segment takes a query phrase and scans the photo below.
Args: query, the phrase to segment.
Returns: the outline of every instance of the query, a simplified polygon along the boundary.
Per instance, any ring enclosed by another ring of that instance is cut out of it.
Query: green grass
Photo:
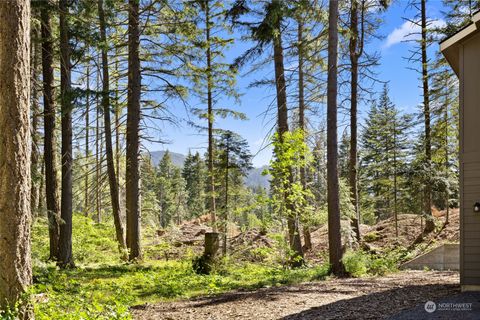
[[[138,304],[207,295],[212,295],[239,289],[253,289],[269,286],[277,286],[322,279],[329,273],[327,265],[292,270],[271,264],[240,263],[227,260],[223,261],[212,275],[198,275],[193,272],[190,259],[170,261],[147,260],[138,264],[127,264],[120,261],[114,237],[113,226],[109,223],[96,225],[91,219],[78,215],[74,216],[73,245],[74,255],[77,269],[61,271],[51,263],[44,262],[48,257],[48,241],[46,221],[39,219],[33,227],[34,284],[31,290],[36,319],[130,319],[129,307]],[[154,234],[148,231],[144,234]]]

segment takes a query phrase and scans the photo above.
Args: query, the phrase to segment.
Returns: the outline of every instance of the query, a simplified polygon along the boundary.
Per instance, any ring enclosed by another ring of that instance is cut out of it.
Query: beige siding
[[[459,51],[460,55],[460,79],[464,86],[460,90],[461,108],[460,112],[461,130],[460,134],[461,140],[460,144],[461,148],[460,160],[461,176],[461,244],[461,285],[480,285],[480,213],[473,212],[473,206],[475,202],[480,202],[480,84],[480,61],[479,57],[480,49],[480,36],[476,35],[464,42]]]

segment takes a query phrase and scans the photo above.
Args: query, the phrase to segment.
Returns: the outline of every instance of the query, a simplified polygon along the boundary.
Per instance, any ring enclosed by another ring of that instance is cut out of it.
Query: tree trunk
[[[444,224],[447,225],[449,222],[449,198],[450,196],[448,184],[449,176],[449,149],[448,144],[449,140],[448,138],[449,134],[449,130],[448,126],[449,122],[449,94],[448,91],[445,95],[445,103],[444,107],[445,111],[444,113],[445,131],[445,178],[447,182],[447,186],[445,192],[446,200],[445,198],[446,208],[445,220]],[[446,89],[448,86],[448,81],[446,81]]]
[[[275,79],[277,99],[278,126],[277,130],[280,142],[284,143],[284,134],[289,131],[288,122],[288,115],[286,89],[286,83],[284,73],[284,63],[282,43],[280,31],[280,18],[276,22],[275,28],[278,33],[273,39]],[[292,169],[290,168],[288,173],[289,177],[288,182],[289,186],[284,187],[286,191],[283,196],[286,203],[289,240],[290,247],[294,253],[294,254],[291,260],[292,266],[298,267],[304,264],[303,253],[299,229],[299,219],[294,205],[289,199],[289,191],[290,187],[293,183],[293,178]]]
[[[33,318],[32,311],[19,301],[22,295],[32,283],[30,235],[31,219],[30,196],[31,179],[30,172],[31,150],[30,123],[30,65],[29,61],[30,35],[30,2],[18,0],[0,1],[0,71],[0,120],[0,190],[0,250],[2,258],[0,258],[0,310],[12,309],[20,302],[19,319],[26,319]]]
[[[398,208],[397,204],[398,200],[398,193],[397,172],[397,140],[396,129],[397,131],[396,124],[396,119],[393,119],[393,140],[394,144],[393,149],[393,161],[394,179],[393,183],[394,189],[394,209],[395,231],[396,237],[398,240]]]
[[[328,219],[329,257],[333,274],[340,276],[344,275],[344,267],[342,261],[342,251],[340,223],[339,184],[337,162],[338,164],[337,143],[337,88],[338,82],[337,78],[338,38],[338,0],[329,0],[329,21],[328,44],[328,72],[327,95],[327,159]]]
[[[120,124],[121,108],[118,95],[119,87],[118,83],[119,79],[118,78],[113,82],[116,84],[115,89],[115,147],[116,167],[116,171],[117,183],[119,190],[119,196],[120,194],[120,174],[121,176],[120,161],[121,154],[120,145]],[[117,76],[118,70],[118,52],[115,52],[117,56],[115,62],[115,73]],[[122,203],[121,199],[119,203]]]
[[[431,137],[429,95],[428,61],[427,56],[427,30],[426,7],[426,0],[421,0],[421,24],[422,28],[421,35],[422,75],[424,111],[425,139],[425,156],[427,175],[430,176],[431,162]],[[426,220],[425,223],[425,227],[423,233],[427,234],[434,230],[435,226],[431,210],[432,201],[431,188],[431,184],[429,181],[425,181],[424,198],[424,211]]]
[[[86,130],[85,139],[85,162],[86,160],[85,167],[85,176],[84,195],[85,199],[84,200],[84,215],[87,216],[89,215],[89,175],[90,171],[89,158],[89,151],[90,153],[89,147],[90,139],[89,135],[90,131],[90,67],[91,66],[87,65],[86,70],[86,100],[85,123],[85,132]]]
[[[128,42],[128,102],[127,125],[126,177],[126,192],[127,226],[127,246],[129,250],[129,260],[141,259],[140,234],[140,198],[139,185],[140,181],[139,162],[139,140],[140,108],[141,80],[139,50],[140,40],[139,15],[139,0],[129,0],[128,13],[129,13]]]
[[[105,141],[107,164],[107,169],[110,191],[111,202],[117,241],[122,252],[126,247],[123,225],[121,219],[119,194],[114,162],[111,128],[110,105],[109,71],[108,66],[108,59],[106,31],[105,16],[103,5],[103,0],[98,0],[98,10],[100,26],[100,33],[102,45],[101,55],[102,57],[102,72],[103,76],[102,89],[102,107],[104,118]]]
[[[42,6],[41,13],[42,56],[43,91],[44,111],[44,152],[45,174],[45,186],[46,204],[49,227],[49,237],[50,253],[49,260],[58,260],[59,234],[60,230],[59,221],[60,209],[56,162],[56,148],[55,129],[56,123],[55,119],[56,113],[54,101],[53,82],[54,82],[53,61],[53,50],[49,10],[46,6]]]
[[[304,88],[304,75],[303,66],[304,62],[303,39],[303,22],[300,18],[298,21],[298,32],[297,36],[298,46],[298,73],[299,81],[298,79],[299,101],[299,127],[303,132],[305,140],[306,138],[306,134],[305,111]],[[310,229],[308,225],[304,224],[303,228],[304,242],[304,249],[309,251],[312,247]],[[303,190],[307,190],[306,177],[306,172],[307,168],[303,165],[300,169],[300,175],[301,183]]]
[[[213,80],[211,65],[211,58],[210,31],[210,23],[209,0],[205,0],[206,29],[206,36],[207,48],[206,52],[207,62],[207,97],[208,111],[207,109],[208,117],[208,169],[210,184],[209,182],[210,192],[210,208],[212,228],[213,232],[217,232],[216,219],[216,208],[215,189],[214,166],[214,148],[213,125],[214,121],[212,92]]]
[[[100,68],[97,68],[96,89],[97,93],[95,97],[96,115],[96,128],[95,132],[96,136],[95,143],[96,153],[95,176],[95,182],[96,186],[95,190],[96,212],[96,219],[97,223],[101,223],[101,213],[102,209],[101,200],[102,183],[101,178],[101,170],[102,166],[101,155],[102,148],[101,145],[102,137],[100,119],[100,103],[98,93],[100,90]]]
[[[230,146],[227,140],[226,151],[225,176],[225,210],[223,226],[223,244],[222,251],[223,249],[223,254],[225,257],[227,253],[228,221],[229,211],[228,203],[229,199],[228,195],[229,189],[229,150]]]
[[[351,67],[351,90],[350,127],[350,152],[349,157],[349,182],[351,198],[352,203],[355,209],[355,217],[352,219],[351,224],[353,230],[357,241],[360,241],[360,229],[359,225],[360,219],[360,213],[358,201],[357,160],[357,117],[358,95],[358,62],[363,50],[363,36],[359,38],[358,21],[358,0],[351,0],[350,25],[350,33],[349,48]]]
[[[61,219],[63,220],[60,226],[59,246],[58,265],[62,268],[74,267],[72,248],[72,170],[73,163],[72,150],[72,108],[71,69],[69,39],[69,33],[67,20],[68,10],[68,0],[60,0],[59,4],[60,16],[60,56],[61,62],[60,64],[61,70],[60,74],[61,78],[61,103],[62,115],[61,119],[62,135],[62,177],[61,181],[62,185],[61,194]]]
[[[31,125],[32,147],[31,156],[31,176],[32,180],[31,195],[31,204],[32,218],[38,215],[39,203],[40,195],[39,197],[41,179],[42,179],[40,170],[39,151],[40,138],[39,125],[39,118],[41,114],[39,101],[40,91],[39,85],[40,65],[40,58],[41,54],[39,29],[37,28],[32,29],[31,49],[31,79],[32,111],[31,116],[32,120]]]

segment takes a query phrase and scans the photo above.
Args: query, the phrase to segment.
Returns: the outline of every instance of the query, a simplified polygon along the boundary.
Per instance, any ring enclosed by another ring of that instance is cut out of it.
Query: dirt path
[[[152,305],[135,306],[132,310],[135,319],[196,319],[216,319],[357,319],[384,319],[404,309],[412,308],[418,304],[431,300],[435,300],[445,296],[459,293],[459,277],[457,272],[411,271],[405,271],[382,277],[378,277],[354,279],[336,279],[293,286],[260,289],[252,292],[235,292],[212,297]]]

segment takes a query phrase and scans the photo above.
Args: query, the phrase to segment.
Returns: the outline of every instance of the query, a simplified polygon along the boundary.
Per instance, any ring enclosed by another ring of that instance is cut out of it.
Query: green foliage
[[[131,319],[129,307],[137,304],[220,293],[238,289],[254,289],[267,286],[275,286],[322,279],[328,274],[328,265],[291,270],[273,261],[279,253],[269,252],[262,253],[260,249],[256,254],[269,255],[264,264],[251,263],[234,259],[222,261],[214,267],[211,275],[199,275],[194,272],[190,256],[184,260],[166,261],[152,260],[164,258],[160,252],[169,249],[166,243],[150,244],[154,234],[153,229],[146,229],[144,233],[145,261],[138,264],[127,264],[120,262],[111,221],[101,224],[95,223],[89,218],[76,213],[73,218],[73,251],[78,268],[70,270],[60,270],[52,263],[43,263],[48,256],[48,232],[45,219],[37,219],[33,227],[34,284],[31,289],[31,295],[37,319]],[[278,239],[284,243],[283,236]]]
[[[185,160],[184,166],[182,171],[182,175],[185,181],[185,187],[187,194],[186,202],[188,210],[188,218],[199,217],[205,213],[205,190],[206,170],[204,160],[200,156],[198,152],[194,155],[189,152]]]
[[[180,168],[176,167],[173,163],[169,152],[167,150],[156,169],[149,157],[144,158],[144,163],[142,167],[142,207],[144,214],[144,218],[150,221],[154,225],[158,225],[165,227],[174,222],[178,224],[187,214],[187,210],[186,206],[187,196],[185,188],[185,181],[182,176]]]
[[[355,210],[350,197],[350,191],[348,183],[345,179],[339,179],[339,185],[340,207],[341,219],[345,220],[349,220],[351,218],[355,216]],[[328,207],[326,202],[324,202],[319,209],[317,213],[316,213],[312,222],[313,225],[322,225],[327,223],[328,215]]]
[[[344,255],[342,260],[348,273],[355,277],[359,277],[367,275],[383,275],[389,272],[397,271],[399,262],[401,257],[404,253],[401,249],[396,249],[380,255],[375,254],[371,254],[361,250],[348,250]]]
[[[372,106],[369,112],[362,138],[362,146],[359,172],[361,203],[365,207],[375,210],[376,217],[382,219],[390,217],[395,211],[404,213],[410,202],[408,190],[407,176],[411,143],[409,136],[412,120],[411,116],[401,114],[390,99],[387,86],[385,85],[378,102]]]
[[[359,277],[367,274],[370,257],[362,251],[358,250],[359,251],[354,251],[350,250],[345,253],[342,260],[346,270],[349,274],[355,277]]]
[[[313,209],[311,205],[313,195],[309,189],[304,189],[298,176],[301,168],[309,167],[313,159],[308,146],[305,142],[304,134],[303,130],[298,129],[292,132],[285,132],[282,139],[276,133],[273,139],[274,151],[274,158],[271,162],[271,168],[268,172],[273,177],[272,190],[272,206],[277,215],[281,217],[286,217],[290,215],[300,214],[300,216],[307,217],[312,213]],[[296,208],[299,212],[290,212],[290,208]]]
[[[368,233],[363,236],[363,240],[368,243],[369,242],[373,242],[379,239],[380,237],[379,233],[377,231],[373,231]]]
[[[73,234],[72,243],[75,261],[76,265],[92,265],[110,263],[117,264],[120,260],[118,253],[118,245],[115,239],[115,235],[113,225],[113,221],[108,219],[104,222],[99,224],[95,222],[90,218],[77,213],[73,215]],[[48,259],[49,255],[49,241],[47,236],[48,232],[47,220],[44,218],[38,218],[33,225],[32,230],[32,258],[36,264]]]

